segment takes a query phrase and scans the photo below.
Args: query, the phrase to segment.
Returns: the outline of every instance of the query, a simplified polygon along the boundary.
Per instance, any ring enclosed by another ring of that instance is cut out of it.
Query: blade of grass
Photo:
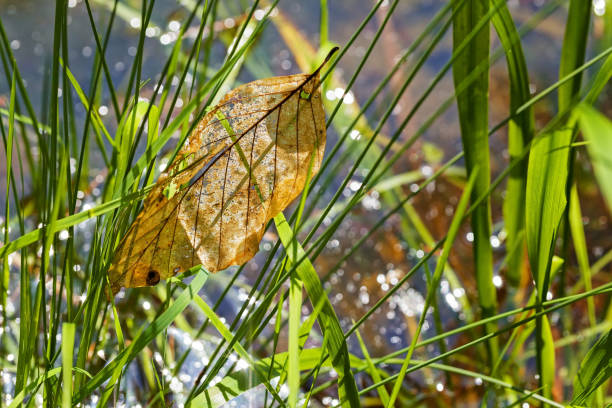
[[[299,332],[301,316],[302,298],[302,282],[294,273],[290,277],[289,300],[289,332],[288,336],[289,346],[288,345],[289,359],[288,374],[287,378],[289,389],[289,407],[294,408],[297,404],[300,387],[300,374],[299,357],[300,353],[299,346]]]
[[[371,359],[366,345],[363,340],[359,330],[356,330],[355,333],[359,343],[361,349],[368,366],[368,372],[372,378],[375,383],[381,382],[381,378],[380,374],[378,370]],[[383,406],[389,406],[390,397],[384,384],[376,389]]]
[[[570,196],[569,213],[569,226],[571,230],[572,238],[577,259],[580,271],[584,284],[586,290],[592,290],[591,276],[591,272],[589,263],[587,245],[584,230],[582,213],[576,183],[571,186]],[[587,312],[589,320],[589,325],[596,326],[595,307],[592,297],[587,300]]]
[[[547,133],[542,137],[536,139],[531,151],[528,166],[526,202],[526,236],[529,260],[536,285],[538,304],[545,300],[550,282],[550,268],[559,226],[566,208],[569,177],[570,159],[570,144],[573,136],[575,120],[571,118],[566,129]],[[571,0],[561,58],[560,77],[564,77],[583,63],[591,10],[591,1]],[[551,395],[555,374],[554,345],[545,343],[553,338],[546,316],[536,321],[536,338],[538,354],[537,359],[540,382],[545,396]],[[559,87],[559,109],[562,113],[569,108],[579,92],[581,75],[576,75]]]
[[[478,177],[472,193],[472,202],[481,197],[484,191],[488,190],[490,183],[490,173],[488,131],[488,91],[489,87],[488,68],[478,75],[477,79],[456,96],[467,173],[471,175],[477,165],[480,169]],[[494,315],[497,307],[496,290],[493,284],[492,248],[490,243],[491,227],[491,214],[490,199],[485,199],[474,211],[471,222],[474,236],[473,250],[474,256],[474,269],[479,302],[482,314],[486,317]],[[453,63],[453,76],[455,87],[459,86],[470,74],[489,59],[489,25],[485,24]],[[453,16],[453,42],[455,50],[464,41],[477,26],[478,22],[489,13],[489,0],[469,0]],[[498,347],[495,338],[487,343],[487,359],[491,363],[496,355]],[[488,327],[486,331],[493,331],[496,327]],[[454,5],[460,2],[453,0]]]
[[[28,94],[24,81],[17,65],[14,64],[17,85],[21,96],[26,106],[26,109],[33,124],[33,128],[36,133],[38,142],[40,146],[46,146],[45,138],[43,137],[41,128]],[[3,48],[8,55],[8,61],[16,61],[6,33],[2,19],[0,19],[0,38],[2,42]],[[9,75],[8,62],[4,59],[4,55],[2,52],[3,59],[3,63],[5,67],[5,73],[7,76],[7,82],[10,82]]]
[[[325,304],[320,315],[320,324],[322,329],[331,333],[328,348],[338,375],[339,397],[345,399],[352,408],[360,405],[355,382],[351,370],[347,345],[337,317],[322,287],[318,276],[312,264],[307,259],[297,266],[296,270],[305,287],[312,304],[316,305],[323,296]],[[275,224],[289,260],[293,263],[304,257],[304,250],[297,241],[290,226],[281,211],[274,219]],[[294,250],[298,257],[293,258]]]
[[[472,169],[470,177],[463,193],[456,208],[443,248],[442,253],[438,260],[432,281],[429,286],[423,309],[421,313],[416,331],[412,338],[410,347],[403,362],[394,386],[389,400],[386,406],[392,408],[400,392],[405,374],[412,357],[413,352],[419,338],[428,311],[439,285],[450,252],[462,222],[476,182],[478,178],[479,167],[477,166]]]
[[[587,146],[587,150],[592,163],[595,175],[605,201],[608,205],[608,209],[612,214],[612,182],[612,163],[610,160],[610,153],[612,150],[612,122],[607,118],[586,104],[581,104],[578,108],[578,112],[579,124],[584,137],[589,143]]]
[[[590,28],[590,18],[592,10],[592,0],[570,0],[568,15],[561,54],[559,78],[561,78],[573,71],[583,63],[585,59],[587,41]],[[559,111],[567,109],[580,91],[582,75],[577,75],[568,82],[559,88],[558,95]]]
[[[508,270],[506,275],[510,285],[517,286],[520,281],[525,262],[524,240],[525,216],[525,195],[527,164],[527,158],[523,158],[520,165],[516,166],[507,181],[506,194],[503,206],[504,223],[507,236],[507,248],[509,248],[507,259]],[[492,21],[505,52],[510,84],[510,112],[514,112],[530,99],[529,78],[525,59],[519,35],[506,4],[502,2],[497,13],[493,16]],[[533,136],[535,123],[533,108],[529,107],[519,114],[513,116],[508,125],[508,150],[510,157],[510,161],[516,160]]]
[[[6,204],[4,218],[4,239],[5,244],[9,242],[10,202],[10,187],[11,175],[13,174],[12,167],[12,158],[15,114],[16,92],[15,69],[13,69],[13,73],[11,81],[9,107],[8,130],[8,135],[5,141],[6,175],[6,191],[5,202]],[[10,268],[8,257],[4,257],[3,271],[0,289],[0,303],[2,307],[3,321],[3,327],[7,322],[6,314],[7,296],[9,292]],[[17,201],[15,204],[18,205]]]
[[[106,141],[114,148],[117,147],[114,139],[110,135],[99,114],[97,109],[92,109],[91,111],[93,119],[94,128],[96,131],[98,138],[100,138],[99,145],[101,152],[104,152],[104,145],[100,137],[100,131],[106,137]],[[69,80],[72,85],[85,109],[89,111],[89,105],[87,97],[76,79],[70,70],[66,65],[64,68]],[[111,167],[107,158],[106,160],[107,166]],[[107,156],[103,153],[105,157]]]
[[[63,379],[62,390],[62,408],[71,408],[72,404],[72,367],[75,331],[75,323],[63,323],[62,328],[62,375]]]
[[[599,338],[586,355],[581,363],[580,368],[574,379],[574,396],[570,404],[581,405],[596,406],[597,402],[593,400],[592,394],[612,375],[612,329]]]
[[[106,47],[108,43],[108,38],[113,21],[119,5],[119,1],[115,0],[112,8],[108,31],[104,39],[104,44],[101,44],[99,35],[95,23],[90,5],[89,0],[85,0],[86,7],[90,25],[96,44],[96,50],[99,56],[99,61],[103,70],[109,91],[113,108],[117,119],[121,117],[121,113],[119,106],[115,88],[105,56]],[[96,77],[99,75],[99,68],[97,68]]]

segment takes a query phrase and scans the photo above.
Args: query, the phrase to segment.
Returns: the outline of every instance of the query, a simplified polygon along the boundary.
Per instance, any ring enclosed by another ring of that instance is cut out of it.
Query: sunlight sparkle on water
[[[150,38],[158,36],[161,32],[161,30],[157,27],[147,27],[147,29],[145,31],[145,35]]]
[[[168,45],[172,41],[171,36],[167,33],[166,33],[160,36],[160,43],[163,45]]]
[[[363,198],[362,203],[363,207],[367,210],[378,210],[381,208],[381,204],[378,198],[379,196],[378,192],[376,191],[372,191],[372,192],[368,194]]]
[[[179,30],[181,26],[179,22],[175,20],[171,20],[168,24],[168,29],[171,31],[175,32],[179,31]]]
[[[403,314],[407,316],[413,316],[420,315],[424,308],[425,300],[421,293],[410,287],[406,289],[402,289],[390,298],[390,308],[398,307]]]
[[[606,0],[594,0],[593,3],[593,10],[594,14],[598,16],[602,16],[605,14],[606,8]]]
[[[444,298],[446,302],[452,310],[456,312],[460,310],[461,308],[459,303],[456,299],[451,293],[447,293]]]
[[[265,11],[261,9],[257,9],[254,13],[254,18],[259,21],[263,19],[265,15],[266,12]]]
[[[490,242],[492,247],[495,248],[499,248],[499,247],[501,243],[500,239],[496,236],[494,235],[490,237]]]

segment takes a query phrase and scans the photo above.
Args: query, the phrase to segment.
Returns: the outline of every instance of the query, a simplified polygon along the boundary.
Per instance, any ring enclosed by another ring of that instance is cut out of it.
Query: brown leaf
[[[312,176],[318,171],[324,153],[326,134],[325,117],[321,100],[319,72],[324,63],[314,73],[276,77],[254,81],[230,91],[216,107],[207,113],[184,144],[176,158],[159,179],[145,200],[143,208],[118,247],[109,274],[114,294],[122,287],[150,286],[199,264],[211,272],[245,263],[255,255],[268,221],[289,205],[303,191],[310,166]]]

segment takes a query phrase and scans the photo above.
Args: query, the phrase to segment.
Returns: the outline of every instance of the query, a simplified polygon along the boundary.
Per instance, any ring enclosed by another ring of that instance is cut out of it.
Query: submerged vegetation
[[[566,406],[605,407],[611,403],[609,379],[612,374],[612,163],[612,100],[608,83],[612,73],[612,2],[604,0],[550,0],[538,2],[491,0],[330,2],[182,0],[176,3],[151,0],[34,0],[4,3],[0,11],[0,131],[2,138],[0,245],[0,406],[259,406]],[[198,200],[198,207],[180,210],[183,199]],[[141,255],[134,264],[130,249]]]

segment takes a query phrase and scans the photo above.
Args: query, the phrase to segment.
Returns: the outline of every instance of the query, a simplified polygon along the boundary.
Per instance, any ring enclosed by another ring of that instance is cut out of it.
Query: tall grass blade
[[[570,73],[582,64],[585,59],[590,22],[592,10],[592,0],[570,0],[568,15],[561,55],[559,78],[563,77]],[[581,84],[582,75],[577,75],[567,83],[560,87],[558,92],[559,112],[569,108],[572,102],[579,93]]]
[[[339,398],[352,407],[360,407],[356,384],[351,369],[346,341],[337,317],[322,286],[319,278],[309,259],[302,260],[305,256],[305,252],[294,236],[290,226],[281,211],[274,219],[275,224],[289,260],[294,264],[301,260],[297,265],[297,272],[305,287],[312,304],[316,306],[322,297],[325,303],[319,319],[321,328],[324,332],[329,331],[329,340],[328,347],[334,366],[338,374]]]
[[[580,368],[574,379],[574,386],[573,397],[571,404],[586,406],[593,406],[592,394],[608,379],[612,376],[612,329],[599,338],[586,355],[580,365]]]
[[[584,283],[584,287],[587,291],[592,289],[591,276],[585,233],[583,225],[583,220],[580,202],[576,182],[571,187],[570,195],[569,212],[568,218],[574,247],[580,271]],[[589,323],[592,327],[596,325],[595,307],[593,298],[587,299],[587,311]]]
[[[478,176],[479,166],[473,168],[467,184],[455,211],[443,248],[442,253],[437,263],[431,283],[428,288],[427,295],[423,309],[420,316],[417,328],[412,338],[410,347],[404,360],[389,400],[386,406],[392,408],[399,394],[405,374],[412,357],[413,352],[418,341],[428,310],[434,299],[453,244],[458,233]]]
[[[5,209],[3,226],[4,234],[3,240],[6,245],[9,242],[10,198],[11,176],[13,175],[12,166],[13,142],[15,127],[16,83],[15,74],[16,69],[14,66],[11,82],[9,106],[8,129],[8,135],[3,139],[5,146],[6,170],[6,182]],[[6,325],[7,321],[6,316],[7,296],[9,292],[10,268],[8,257],[3,258],[2,277],[0,283],[0,304],[2,308],[2,315],[3,325]],[[0,123],[3,129],[2,133],[4,137],[4,124]]]
[[[294,273],[290,277],[289,300],[289,359],[288,374],[289,398],[289,407],[293,408],[297,406],[298,395],[300,390],[299,343],[299,330],[301,317],[302,297],[302,282]]]
[[[545,299],[550,283],[550,268],[558,231],[567,203],[567,185],[569,177],[570,159],[570,147],[575,121],[571,118],[566,129],[550,132],[535,140],[531,150],[528,167],[526,205],[526,235],[530,265],[536,285],[538,305]],[[560,77],[564,77],[580,66],[584,60],[591,9],[591,1],[571,0],[561,58]],[[546,344],[553,340],[548,321],[544,318],[537,320],[536,340],[538,353],[537,359],[540,382],[545,396],[551,395],[555,375],[554,344]],[[581,75],[576,75],[559,87],[559,112],[567,111],[578,94],[580,87]]]
[[[510,111],[512,115],[508,127],[508,149],[511,163],[519,157],[532,138],[534,131],[534,118],[533,107],[529,107],[518,114],[512,114],[530,99],[529,78],[524,54],[519,35],[506,4],[502,2],[497,13],[491,18],[505,53],[510,83]],[[510,284],[517,286],[520,281],[525,262],[524,239],[525,217],[525,196],[527,165],[527,158],[523,157],[511,173],[507,182],[506,194],[503,206],[504,224],[507,235],[506,246],[508,248],[507,261],[508,270],[506,276]]]
[[[466,167],[469,176],[479,165],[479,173],[472,192],[472,203],[488,190],[490,183],[490,173],[488,133],[488,92],[489,86],[488,69],[484,69],[472,83],[456,95]],[[474,264],[479,303],[484,317],[494,316],[497,307],[496,290],[493,284],[493,269],[492,250],[490,241],[491,229],[491,212],[490,201],[487,197],[472,213],[472,228],[474,236]],[[453,64],[453,77],[456,88],[483,63],[487,64],[489,58],[490,34],[489,26],[487,23],[475,36]],[[469,0],[455,12],[453,19],[453,43],[456,48],[476,28],[479,21],[489,13],[489,0]],[[497,341],[493,338],[487,345],[488,361],[492,362],[497,353]],[[488,331],[494,331],[496,327],[490,326]],[[453,4],[458,6],[459,0],[454,0]]]
[[[62,344],[61,348],[62,352],[62,375],[63,379],[62,384],[62,408],[71,408],[72,404],[72,370],[75,330],[75,323],[63,323],[62,328]]]
[[[612,162],[610,158],[610,152],[612,152],[612,121],[586,104],[581,104],[577,110],[580,128],[585,139],[589,142],[587,145],[587,150],[593,166],[594,172],[603,196],[608,206],[608,210],[612,213]]]
[[[368,366],[368,371],[374,383],[378,383],[382,380],[378,369],[375,365],[370,356],[367,347],[358,329],[355,332],[357,338],[359,342],[360,347],[365,359]],[[378,393],[381,402],[383,406],[389,406],[390,397],[386,388],[383,384],[376,389]]]

